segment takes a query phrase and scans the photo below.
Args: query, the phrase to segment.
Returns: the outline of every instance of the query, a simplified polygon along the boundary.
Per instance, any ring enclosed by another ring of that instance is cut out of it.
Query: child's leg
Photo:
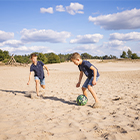
[[[42,88],[45,89],[45,85],[41,85]]]
[[[45,89],[45,78],[41,80],[40,79],[40,84],[43,89]]]
[[[98,100],[96,92],[93,90],[92,86],[88,85],[88,89],[94,98],[95,100],[95,102],[99,102],[99,100]]]
[[[88,88],[88,84],[90,79],[88,78],[87,78],[82,87],[83,94],[87,97],[87,93],[86,89]]]
[[[43,93],[40,95],[44,96],[45,94],[45,78],[41,80],[40,79],[40,84],[43,89],[41,92]]]
[[[87,97],[87,93],[86,88],[82,87],[83,94]]]
[[[39,95],[39,80],[36,79],[35,81],[36,83],[36,91],[38,97]]]

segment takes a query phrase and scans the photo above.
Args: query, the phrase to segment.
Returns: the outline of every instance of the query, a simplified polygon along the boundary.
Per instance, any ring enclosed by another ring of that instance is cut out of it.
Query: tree
[[[59,55],[58,53],[59,59],[60,57],[60,62],[65,62],[66,60],[65,59],[65,55],[60,53]]]
[[[7,51],[3,51],[4,57],[4,59],[9,59],[10,57],[9,52]]]
[[[0,50],[0,61],[2,61],[6,59],[9,59],[10,55],[9,57],[9,52],[8,51],[4,51]]]
[[[127,52],[127,57],[130,58],[131,58],[132,54],[132,52],[129,48]]]
[[[15,55],[14,57],[16,61],[16,62],[21,63],[30,63],[31,62],[30,57],[30,55]]]
[[[131,57],[133,59],[139,59],[138,55],[135,53],[133,53]]]
[[[46,56],[42,53],[38,53],[38,60],[41,61],[45,64],[47,64],[48,60],[48,58],[46,58]]]
[[[117,59],[117,57],[112,55],[108,56],[111,58],[109,59]]]
[[[81,55],[82,59],[93,59],[93,56],[89,55],[91,54],[86,53],[82,53]]]
[[[53,53],[51,53],[48,58],[48,63],[60,63],[60,59],[59,56]]]
[[[2,50],[0,50],[0,61],[4,60],[4,55]]]
[[[111,58],[107,55],[103,56],[103,59],[109,59]]]
[[[126,53],[127,52],[123,51],[121,56],[119,57],[124,58],[128,57],[126,55]]]

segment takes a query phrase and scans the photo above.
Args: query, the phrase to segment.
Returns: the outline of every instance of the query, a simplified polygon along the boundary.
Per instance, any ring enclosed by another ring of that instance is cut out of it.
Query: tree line
[[[61,53],[57,55],[58,54],[52,53],[45,53],[33,52],[36,53],[38,57],[38,61],[42,61],[44,64],[53,63],[58,63],[63,62],[70,61],[71,55],[73,54],[61,54]],[[81,56],[82,59],[99,59],[103,60],[108,59],[117,59],[117,57],[112,55],[98,56],[93,56],[87,53],[82,53]],[[31,63],[30,56],[32,54],[26,55],[27,54],[23,55],[15,55],[14,57],[16,61],[16,62],[21,63],[27,63],[25,64]],[[123,58],[140,59],[136,53],[132,53],[131,50],[128,50],[127,53],[124,51],[123,51],[121,56],[119,57]],[[0,61],[4,62],[4,63],[8,62],[11,56],[10,55],[8,51],[4,51],[0,50]]]
[[[127,52],[123,51],[122,53],[123,54],[119,56],[122,58],[127,58],[136,59],[140,59],[140,57],[137,57],[139,56],[135,53],[132,53],[132,52],[129,48]]]

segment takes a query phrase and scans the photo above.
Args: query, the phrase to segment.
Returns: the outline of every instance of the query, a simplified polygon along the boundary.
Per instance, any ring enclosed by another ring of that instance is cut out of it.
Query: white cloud
[[[24,44],[19,40],[6,40],[8,41],[4,41],[3,43],[0,43],[0,46],[2,46],[6,45],[14,47],[18,47]]]
[[[126,34],[120,33],[114,33],[110,34],[110,40],[116,40],[129,41],[140,41],[140,32],[131,32]]]
[[[1,31],[0,29],[0,42],[3,42],[12,38],[14,38],[14,33],[10,32]]]
[[[120,50],[118,51],[127,51],[129,48],[131,51],[131,48],[125,45],[125,42],[117,40],[111,40],[113,41],[105,42],[103,43],[102,48],[111,50],[112,51],[116,50],[116,51]]]
[[[132,49],[128,46],[126,46],[125,42],[117,40],[111,40],[113,41],[105,42],[100,46],[99,50],[103,51],[104,53],[104,55],[111,55],[109,54],[114,55],[116,55],[114,56],[120,57],[120,56],[122,53],[122,51],[128,51],[129,48],[130,50]]]
[[[99,42],[99,40],[103,38],[103,35],[99,34],[87,34],[85,35],[81,36],[83,35],[79,35],[75,38],[77,39],[74,39],[70,40],[70,43],[74,43],[87,44],[95,43]]]
[[[93,44],[89,44],[91,45],[81,45],[76,47],[76,49],[84,51],[89,50],[94,50],[97,46]]]
[[[123,10],[125,8],[119,7],[117,7],[117,10]]]
[[[77,11],[77,13],[81,14],[85,14],[84,13],[83,11]]]
[[[67,38],[68,38],[72,35],[70,34],[72,33],[64,31],[60,32],[58,32],[51,30],[44,30],[46,29],[40,30],[34,29],[30,30],[24,29],[21,31],[21,40],[24,42],[43,42],[58,43],[65,43]]]
[[[131,48],[127,46],[122,46],[124,47],[118,47],[118,50],[124,51],[128,51],[128,49],[131,50]]]
[[[113,41],[105,42],[104,42],[102,47],[105,48],[116,48],[122,46],[124,46],[124,42],[123,41],[115,40],[111,40]]]
[[[48,9],[44,8],[40,8],[40,12],[43,13],[48,13],[53,14],[53,8],[51,7],[47,8]]]
[[[73,48],[66,50],[65,53],[73,53],[74,52],[85,53],[85,52],[90,54],[94,56],[99,55],[99,56],[104,55],[104,51],[103,53],[102,50],[99,49],[101,48],[93,44],[85,44],[83,45],[77,46]]]
[[[70,6],[66,6],[66,10],[69,14],[74,15],[77,13],[81,14],[85,14],[84,13],[83,11],[79,11],[79,10],[83,10],[84,8],[85,7],[81,4],[77,3],[70,3]]]
[[[135,8],[131,10],[127,10],[119,13],[110,14],[106,15],[101,15],[97,17],[95,17],[89,16],[89,21],[94,22],[95,25],[100,25],[102,29],[103,28],[109,30],[113,30],[128,29],[136,29],[140,28],[140,9],[137,9]]]
[[[100,12],[98,11],[91,14],[95,15],[100,14]]]
[[[63,6],[64,5],[57,5],[56,7],[56,11],[60,12],[64,12],[65,10]]]
[[[16,47],[18,48],[12,47],[4,47],[0,49],[5,50],[7,50],[11,53],[18,54],[22,55],[20,54],[29,54],[33,52],[38,52],[47,53],[54,52],[54,51],[45,46],[33,46],[29,47],[25,46],[20,46],[22,47]]]

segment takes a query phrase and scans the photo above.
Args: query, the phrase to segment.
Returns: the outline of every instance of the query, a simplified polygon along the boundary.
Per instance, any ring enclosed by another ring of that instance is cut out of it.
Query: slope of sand
[[[115,62],[103,63],[93,62],[98,69],[101,75],[97,84],[94,88],[102,104],[102,108],[93,109],[92,107],[94,100],[89,92],[88,95],[89,100],[86,106],[77,106],[76,101],[77,96],[82,93],[80,88],[74,88],[78,80],[79,72],[77,67],[71,63],[67,63],[47,65],[50,70],[50,76],[48,77],[45,71],[46,79],[46,94],[44,98],[36,99],[32,99],[23,95],[28,92],[35,92],[35,85],[33,77],[29,86],[27,86],[29,71],[29,67],[17,67],[1,66],[0,69],[0,140],[72,140],[121,140],[140,140],[140,62]],[[84,75],[82,82],[83,83],[86,78]]]

